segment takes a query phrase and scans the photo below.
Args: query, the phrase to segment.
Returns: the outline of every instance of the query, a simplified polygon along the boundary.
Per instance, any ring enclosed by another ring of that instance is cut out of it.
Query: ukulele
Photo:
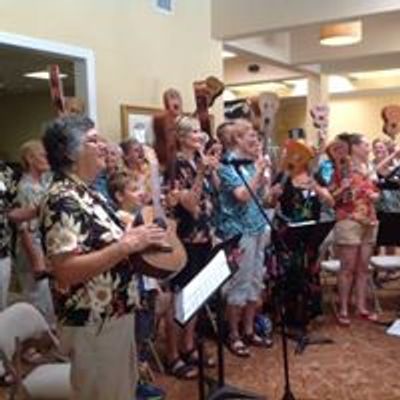
[[[60,70],[58,64],[53,64],[49,66],[49,72],[50,78],[49,82],[50,86],[50,93],[53,104],[57,113],[58,117],[74,114],[84,114],[85,105],[83,100],[79,98],[75,97],[64,97],[63,85],[60,76]]]
[[[140,222],[147,224],[154,223],[166,230],[166,237],[165,241],[161,246],[151,247],[145,250],[139,255],[134,255],[134,262],[140,272],[147,275],[162,279],[177,273],[187,264],[187,255],[184,247],[176,233],[176,222],[166,217],[164,210],[161,204],[161,193],[158,164],[155,154],[149,149],[145,148],[145,155],[150,167],[150,175],[152,191],[152,205],[143,207],[140,214]]]
[[[66,107],[64,95],[62,82],[60,76],[60,70],[59,65],[55,64],[49,65],[49,72],[50,78],[49,82],[50,86],[50,93],[53,104],[59,117],[60,117],[66,114]]]
[[[206,132],[211,139],[213,137],[212,132],[212,127],[211,120],[208,109],[213,105],[215,100],[223,93],[224,89],[224,84],[219,80],[215,77],[211,76],[202,81],[195,81],[193,84],[194,92],[195,96],[196,110],[194,114],[198,117],[202,131]]]
[[[335,173],[336,181],[340,182],[344,179],[350,179],[352,174],[352,166],[349,146],[346,142],[342,140],[336,139],[327,148],[327,153],[333,162],[335,167]],[[342,203],[347,203],[353,200],[353,191],[349,188],[343,191],[339,188],[332,192],[332,194],[336,201],[340,201]]]
[[[311,117],[313,121],[313,125],[318,131],[318,146],[317,144],[318,153],[324,150],[325,145],[327,136],[329,123],[329,107],[324,104],[318,104],[311,108],[310,113]]]
[[[394,139],[400,131],[400,106],[396,105],[389,105],[382,108],[381,115],[384,121],[383,132],[387,135],[392,139]]]

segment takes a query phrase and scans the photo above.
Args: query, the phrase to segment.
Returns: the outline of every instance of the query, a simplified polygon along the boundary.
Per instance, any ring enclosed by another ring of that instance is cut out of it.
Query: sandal
[[[358,315],[359,318],[366,321],[373,322],[378,322],[378,316],[376,313],[368,312],[359,312]]]
[[[199,365],[199,359],[197,349],[193,349],[191,350],[181,354],[182,358],[188,365],[197,366]],[[205,355],[203,358],[203,364],[205,368],[213,368],[217,365],[215,359],[209,356]]]
[[[350,318],[346,315],[342,314],[337,314],[336,316],[338,324],[341,326],[345,327],[349,327],[351,323],[351,322]]]
[[[180,358],[177,358],[167,365],[167,370],[169,374],[179,379],[184,380],[192,380],[197,378],[197,371],[195,367],[191,365],[187,364]]]
[[[244,337],[244,341],[248,346],[261,347],[268,348],[272,347],[273,343],[271,338],[265,337],[265,338],[260,336],[253,332],[254,333],[246,334]]]
[[[243,341],[239,338],[229,338],[228,341],[228,345],[227,343],[228,348],[232,353],[233,354],[239,357],[246,358],[250,356],[250,352],[248,348]]]

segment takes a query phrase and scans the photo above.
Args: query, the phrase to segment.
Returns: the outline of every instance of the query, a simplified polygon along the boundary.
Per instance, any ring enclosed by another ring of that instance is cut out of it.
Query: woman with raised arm
[[[90,184],[105,166],[104,144],[90,119],[82,116],[70,116],[57,119],[48,125],[43,138],[50,166],[54,173],[54,180],[42,208],[41,227],[44,238],[44,248],[55,276],[54,296],[57,316],[60,324],[62,346],[71,359],[71,380],[74,399],[127,400],[135,399],[135,389],[137,376],[134,325],[134,311],[137,300],[135,266],[130,261],[130,255],[139,252],[152,245],[160,245],[165,236],[162,229],[152,224],[126,229],[104,198],[90,189]]]
[[[341,268],[339,274],[339,296],[340,308],[338,316],[338,323],[343,326],[349,326],[351,322],[349,314],[349,303],[351,290],[354,283],[356,291],[356,305],[358,316],[366,320],[377,321],[377,315],[368,311],[367,300],[367,285],[369,260],[373,246],[375,245],[378,227],[378,222],[375,210],[375,203],[379,197],[379,193],[373,181],[372,171],[369,167],[368,159],[370,151],[370,145],[363,135],[354,133],[354,134],[341,135],[341,140],[345,140],[348,144],[349,150],[349,161],[336,166],[332,191],[335,201],[335,208],[337,221],[334,229],[336,249],[341,263]]]

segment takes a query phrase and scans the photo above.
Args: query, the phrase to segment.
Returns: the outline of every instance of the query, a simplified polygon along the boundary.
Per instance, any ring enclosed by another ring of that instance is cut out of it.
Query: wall
[[[356,95],[336,96],[330,100],[330,117],[329,136],[332,137],[342,132],[359,132],[365,134],[368,138],[372,139],[383,135],[382,130],[383,122],[380,114],[383,107],[390,104],[396,104],[400,105],[400,94],[383,94],[381,95]],[[296,127],[305,127],[306,105],[305,98],[297,99],[282,99],[281,106],[278,116],[278,140],[282,140],[287,134],[288,129]]]
[[[94,49],[96,60],[98,110],[100,130],[112,138],[120,138],[120,105],[124,103],[143,106],[161,106],[161,93],[168,87],[175,87],[182,92],[186,110],[192,110],[194,106],[192,82],[212,74],[222,77],[221,43],[211,39],[211,25],[210,0],[176,0],[176,8],[175,15],[169,16],[153,12],[152,0],[87,0],[83,1],[59,0],[18,0],[1,0],[0,22],[1,30],[13,33]],[[217,113],[223,108],[219,105]]]
[[[41,137],[43,125],[44,121],[51,119],[54,115],[49,93],[27,93],[23,94],[7,95],[0,96],[0,124],[1,128],[0,153],[0,159],[17,161],[20,152],[18,152],[20,145],[29,139]]]

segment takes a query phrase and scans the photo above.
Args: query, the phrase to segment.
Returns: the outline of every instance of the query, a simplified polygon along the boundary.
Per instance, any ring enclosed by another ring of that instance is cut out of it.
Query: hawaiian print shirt
[[[7,215],[8,210],[12,207],[15,200],[16,192],[16,177],[13,170],[8,166],[4,162],[0,161],[0,258],[3,258],[9,256],[10,252],[11,232],[9,222]]]
[[[207,175],[205,175],[202,184],[202,190],[199,203],[200,209],[199,215],[195,217],[188,211],[184,207],[179,204],[175,207],[174,216],[177,220],[177,232],[180,239],[186,243],[197,243],[210,241],[212,236],[212,220],[213,204],[212,199],[213,189],[211,181]],[[182,154],[178,153],[174,168],[176,180],[180,189],[192,189],[198,172],[197,160],[192,162],[185,158]]]
[[[373,202],[370,198],[370,194],[379,192],[369,174],[364,174],[354,169],[350,176],[351,182],[350,190],[337,199],[335,204],[336,216],[337,220],[351,219],[366,225],[373,225],[377,224],[377,219],[374,200]],[[331,190],[334,196],[336,191],[340,186],[341,180],[339,173],[335,173],[334,181]]]
[[[55,177],[53,183],[42,207],[41,218],[41,227],[45,252],[48,257],[67,253],[86,254],[99,250],[118,240],[123,235],[123,224],[118,218],[102,196],[92,191],[76,177]],[[137,285],[134,270],[128,259],[122,261],[110,270],[98,275],[84,283],[77,284],[67,288],[60,288],[56,282],[53,292],[57,316],[63,325],[78,326],[96,324],[110,318],[117,318],[132,311],[138,302]]]
[[[239,175],[234,166],[222,164],[218,171],[221,182],[219,194],[219,209],[217,221],[217,233],[223,238],[229,238],[241,233],[247,235],[257,235],[265,231],[266,223],[264,218],[253,199],[245,203],[238,201],[234,194],[235,189],[244,185],[242,179]],[[256,173],[256,169],[254,164],[240,166],[241,170],[244,179],[249,183]],[[231,153],[225,158],[230,159],[237,157],[235,153]],[[259,199],[261,202],[261,191]]]

